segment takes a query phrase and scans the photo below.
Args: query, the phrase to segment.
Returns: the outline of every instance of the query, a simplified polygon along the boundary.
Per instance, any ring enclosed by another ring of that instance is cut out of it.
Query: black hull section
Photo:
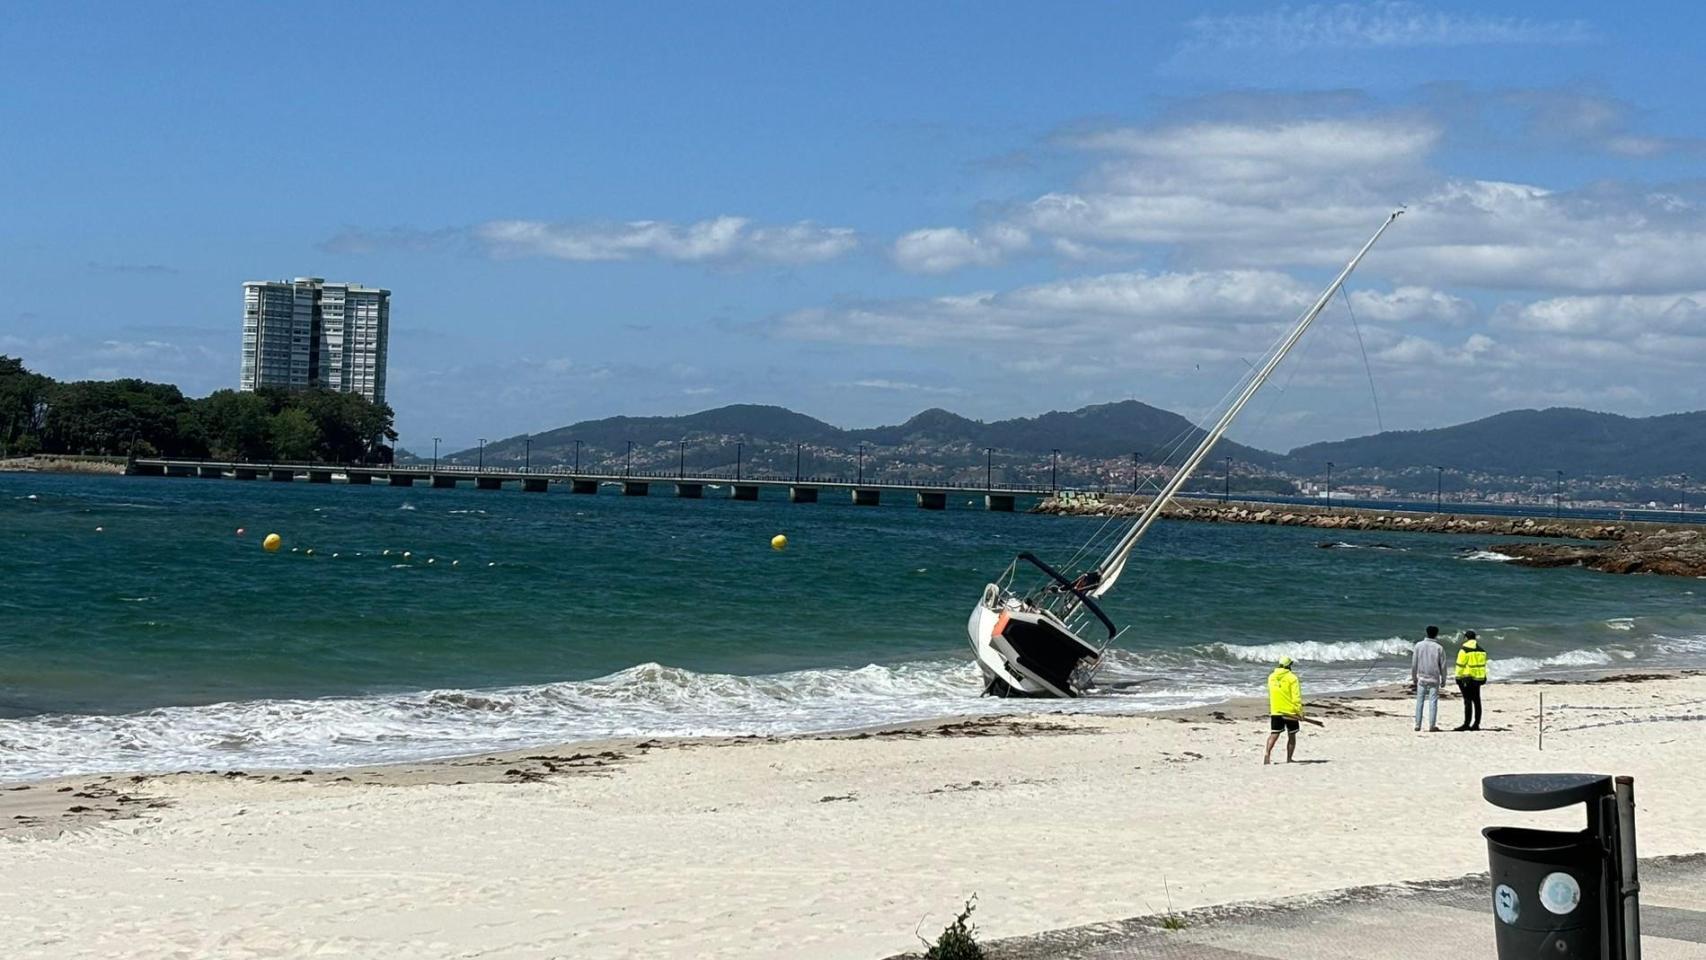
[[[1036,620],[1015,616],[1008,620],[1000,636],[993,641],[995,647],[1003,652],[1012,668],[1025,677],[1049,689],[1049,693],[1039,695],[1067,698],[1077,697],[1078,693],[1071,680],[1081,661],[1096,658],[1097,652],[1080,639],[1048,620]]]
[[[999,677],[991,677],[986,684],[983,695],[1001,698],[1024,699],[1060,699],[1049,692],[1027,692],[1014,687]]]

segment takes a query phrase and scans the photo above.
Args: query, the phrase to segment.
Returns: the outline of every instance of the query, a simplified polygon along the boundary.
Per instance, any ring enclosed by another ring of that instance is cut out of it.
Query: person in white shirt
[[[1424,704],[1428,707],[1428,732],[1438,732],[1437,719],[1440,690],[1446,675],[1444,651],[1437,639],[1439,631],[1437,626],[1429,625],[1426,629],[1426,638],[1418,643],[1414,649],[1412,659],[1411,685],[1415,695],[1415,730],[1421,732]]]

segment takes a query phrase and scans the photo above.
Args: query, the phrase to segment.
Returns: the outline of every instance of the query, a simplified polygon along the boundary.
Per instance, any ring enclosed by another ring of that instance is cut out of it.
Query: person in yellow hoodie
[[[1293,762],[1298,728],[1304,717],[1301,684],[1292,669],[1294,662],[1291,657],[1282,657],[1268,679],[1268,688],[1270,703],[1270,735],[1267,741],[1264,756],[1264,764],[1271,764],[1271,757],[1282,730],[1287,734],[1286,762]]]
[[[1479,645],[1475,631],[1469,630],[1464,632],[1464,638],[1456,657],[1455,678],[1464,702],[1464,722],[1455,730],[1460,731],[1479,731],[1482,718],[1481,687],[1486,683],[1488,655]]]

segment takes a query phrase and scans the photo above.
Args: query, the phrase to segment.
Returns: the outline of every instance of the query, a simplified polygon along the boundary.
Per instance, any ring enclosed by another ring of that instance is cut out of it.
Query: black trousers
[[[1464,727],[1473,730],[1478,730],[1482,719],[1482,706],[1480,692],[1485,681],[1461,678],[1456,681],[1464,703]]]

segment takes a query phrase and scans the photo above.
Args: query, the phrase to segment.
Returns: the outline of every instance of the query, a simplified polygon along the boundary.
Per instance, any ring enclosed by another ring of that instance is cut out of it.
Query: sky
[[[404,446],[451,448],[609,415],[672,415],[735,402],[780,404],[848,428],[893,423],[932,406],[987,420],[1133,398],[1197,417],[1215,404],[1395,206],[1408,208],[1235,431],[1238,440],[1273,449],[1391,429],[1433,428],[1519,407],[1579,406],[1637,416],[1699,408],[1706,357],[1706,117],[1697,100],[1706,15],[1690,4],[1247,3],[436,3],[154,4],[0,4],[0,351],[60,379],[132,376],[177,383],[192,396],[237,385],[243,281],[313,275],[392,290],[390,396]]]

